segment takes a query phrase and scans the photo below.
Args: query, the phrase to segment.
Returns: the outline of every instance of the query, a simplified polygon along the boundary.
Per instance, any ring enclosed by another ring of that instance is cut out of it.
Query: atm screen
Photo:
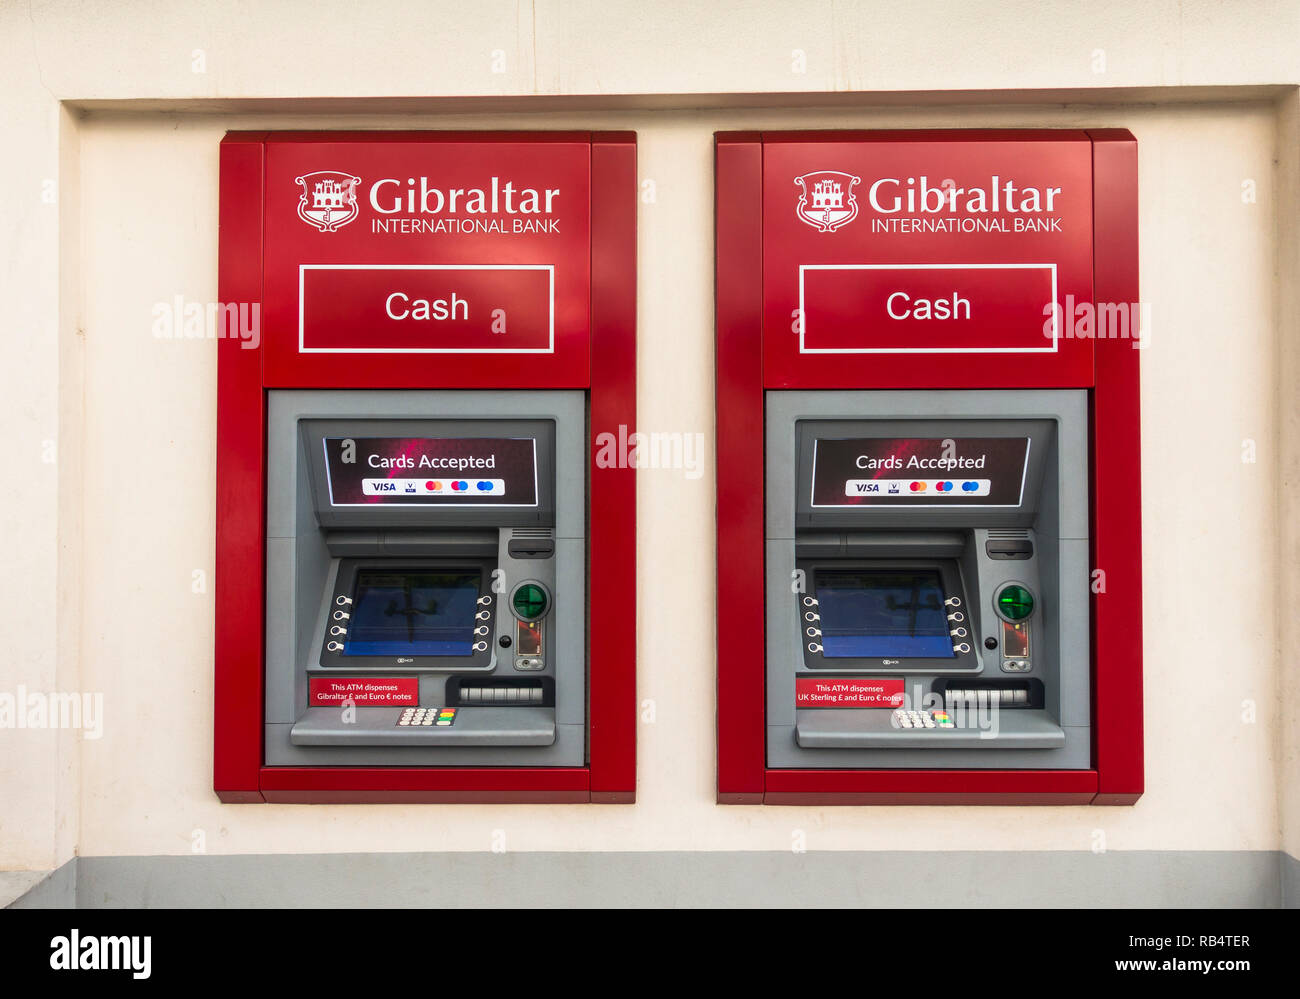
[[[820,618],[822,653],[825,658],[948,658],[954,657],[940,573],[936,570],[817,570],[816,593]]]
[[[343,656],[470,656],[473,651],[475,621],[481,579],[479,571],[377,570],[362,569],[357,572],[355,593]]]

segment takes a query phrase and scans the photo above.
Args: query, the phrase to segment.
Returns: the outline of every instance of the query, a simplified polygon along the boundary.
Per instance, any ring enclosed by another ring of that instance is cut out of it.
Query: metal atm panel
[[[585,405],[582,393],[557,391],[446,392],[286,391],[270,393],[268,439],[267,596],[266,750],[268,765],[354,766],[359,765],[581,765],[585,758],[586,634],[584,464]],[[513,600],[523,587],[539,587],[548,606],[538,620],[520,619]],[[431,465],[491,461],[476,471]],[[537,635],[539,648],[521,652],[526,635]],[[355,461],[340,465],[345,442]],[[413,621],[428,635],[416,639]]]
[[[767,754],[770,767],[863,768],[1087,768],[1090,758],[1087,554],[1088,546],[1086,395],[1079,391],[768,392],[766,410]],[[1023,618],[1009,599],[1023,591],[1034,603]]]

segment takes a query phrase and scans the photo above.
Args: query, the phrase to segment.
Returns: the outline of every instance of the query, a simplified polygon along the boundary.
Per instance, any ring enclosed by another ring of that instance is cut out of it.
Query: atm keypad
[[[454,724],[457,708],[437,708],[409,707],[403,711],[397,722],[398,727],[448,727]]]
[[[899,708],[894,711],[893,718],[896,727],[904,729],[920,729],[955,728],[954,722],[946,710],[908,710]]]

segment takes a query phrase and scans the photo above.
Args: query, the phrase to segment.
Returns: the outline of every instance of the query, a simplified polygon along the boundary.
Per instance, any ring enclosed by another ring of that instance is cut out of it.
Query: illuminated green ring
[[[514,614],[523,621],[534,621],[543,617],[549,609],[550,596],[545,588],[540,583],[526,581],[519,584],[511,594],[511,604]]]
[[[1029,617],[1033,613],[1035,601],[1029,590],[1020,584],[1013,583],[1005,586],[998,592],[995,598],[995,606],[999,614],[1009,621],[1020,621]]]

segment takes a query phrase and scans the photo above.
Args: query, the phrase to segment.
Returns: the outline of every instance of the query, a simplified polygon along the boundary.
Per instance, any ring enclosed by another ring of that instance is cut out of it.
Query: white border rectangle
[[[555,346],[555,265],[483,265],[461,264],[299,264],[299,326],[298,353],[306,354],[552,354]],[[549,339],[547,348],[319,348],[305,348],[304,308],[305,274],[308,270],[410,270],[517,271],[526,270],[547,271],[549,280]]]
[[[986,264],[975,263],[941,264],[799,264],[799,353],[804,354],[932,354],[1004,353],[1019,354],[1054,353],[1058,351],[1060,335],[1059,307],[1053,317],[1053,333],[1051,347],[1031,348],[999,347],[995,348],[953,348],[941,347],[897,348],[807,348],[804,343],[807,330],[807,314],[805,308],[804,273],[809,270],[933,270],[952,269],[975,270],[983,269],[1004,270],[1049,269],[1051,276],[1051,302],[1057,305],[1057,264],[1051,263]]]

